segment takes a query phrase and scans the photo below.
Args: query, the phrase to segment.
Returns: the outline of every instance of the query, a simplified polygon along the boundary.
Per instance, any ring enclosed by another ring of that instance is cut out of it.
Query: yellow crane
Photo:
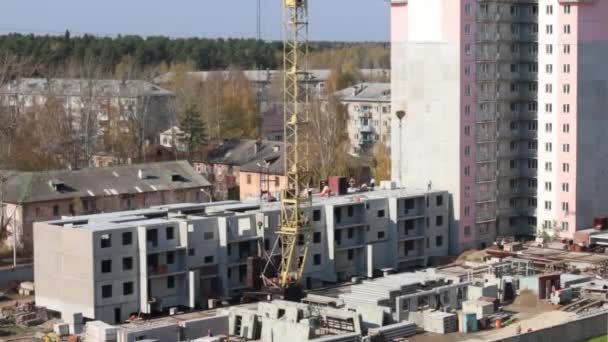
[[[280,229],[277,233],[281,252],[281,262],[278,268],[278,277],[271,285],[283,290],[287,297],[290,290],[301,289],[302,276],[306,263],[311,236],[311,226],[308,218],[311,206],[312,196],[308,191],[310,184],[308,134],[309,107],[308,70],[308,0],[283,0],[284,50],[283,54],[284,60],[283,78],[284,82],[284,165],[288,184],[281,197],[281,222]]]

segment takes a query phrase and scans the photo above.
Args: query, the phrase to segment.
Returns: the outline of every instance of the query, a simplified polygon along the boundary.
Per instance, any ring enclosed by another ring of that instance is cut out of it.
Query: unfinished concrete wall
[[[79,229],[67,229],[63,227],[52,226],[44,223],[35,223],[34,250],[34,275],[36,287],[35,296],[36,304],[67,315],[81,312],[85,318],[95,318],[95,301],[93,249],[92,231]]]
[[[176,324],[168,324],[159,326],[139,327],[133,329],[125,328],[120,329],[117,333],[117,342],[132,342],[144,340],[156,340],[164,342],[176,342],[180,341],[179,337],[180,327]]]
[[[215,336],[222,334],[228,335],[229,329],[229,315],[220,315],[207,318],[196,319],[180,322],[179,324],[181,328],[181,335],[180,340],[187,341],[208,336],[208,330]]]

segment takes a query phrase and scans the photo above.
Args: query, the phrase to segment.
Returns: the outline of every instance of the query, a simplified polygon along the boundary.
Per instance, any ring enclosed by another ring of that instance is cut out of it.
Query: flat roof
[[[87,215],[68,217],[47,222],[49,225],[63,226],[67,228],[78,228],[96,230],[122,229],[140,225],[147,225],[175,223],[180,219],[179,215],[187,215],[188,219],[193,219],[218,216],[223,214],[227,216],[249,214],[261,212],[279,211],[281,207],[281,202],[224,201],[220,202],[198,203],[182,203],[154,206],[144,209]],[[313,207],[328,205],[337,206],[341,205],[362,204],[368,201],[391,198],[406,198],[424,196],[428,194],[436,194],[445,193],[445,191],[429,191],[424,189],[410,188],[401,188],[397,189],[382,189],[339,196],[323,197],[317,194],[313,195]]]

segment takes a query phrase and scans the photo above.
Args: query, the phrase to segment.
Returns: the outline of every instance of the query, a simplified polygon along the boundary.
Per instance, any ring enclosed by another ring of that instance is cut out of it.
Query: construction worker
[[[370,183],[369,187],[371,191],[373,191],[375,187],[375,179],[372,177],[370,181]]]

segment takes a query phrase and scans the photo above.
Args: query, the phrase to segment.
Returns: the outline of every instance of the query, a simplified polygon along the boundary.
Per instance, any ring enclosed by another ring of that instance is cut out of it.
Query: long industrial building
[[[132,211],[73,217],[35,224],[34,233],[36,304],[70,317],[77,314],[111,323],[122,321],[134,313],[152,314],[165,311],[172,307],[206,308],[210,299],[222,300],[238,297],[259,279],[260,265],[251,260],[279,252],[275,245],[280,213],[279,203],[218,202],[199,204],[177,204]],[[310,287],[347,280],[354,276],[372,276],[387,267],[401,270],[425,265],[429,256],[444,256],[448,254],[449,234],[448,228],[449,206],[447,192],[406,189],[387,189],[335,197],[315,197],[309,215],[314,230],[304,275],[305,285]]]
[[[608,11],[608,4],[601,1],[513,0],[392,0],[392,111],[403,115],[401,120],[392,120],[392,138],[393,178],[403,184],[439,187],[453,194],[453,210],[451,251],[455,253],[468,248],[488,246],[500,235],[534,235],[538,229],[555,228],[560,236],[571,237],[576,230],[591,227],[593,217],[608,213],[607,186],[603,176],[608,159],[600,142],[608,123],[601,115],[608,77],[604,72],[608,26],[599,18]]]

